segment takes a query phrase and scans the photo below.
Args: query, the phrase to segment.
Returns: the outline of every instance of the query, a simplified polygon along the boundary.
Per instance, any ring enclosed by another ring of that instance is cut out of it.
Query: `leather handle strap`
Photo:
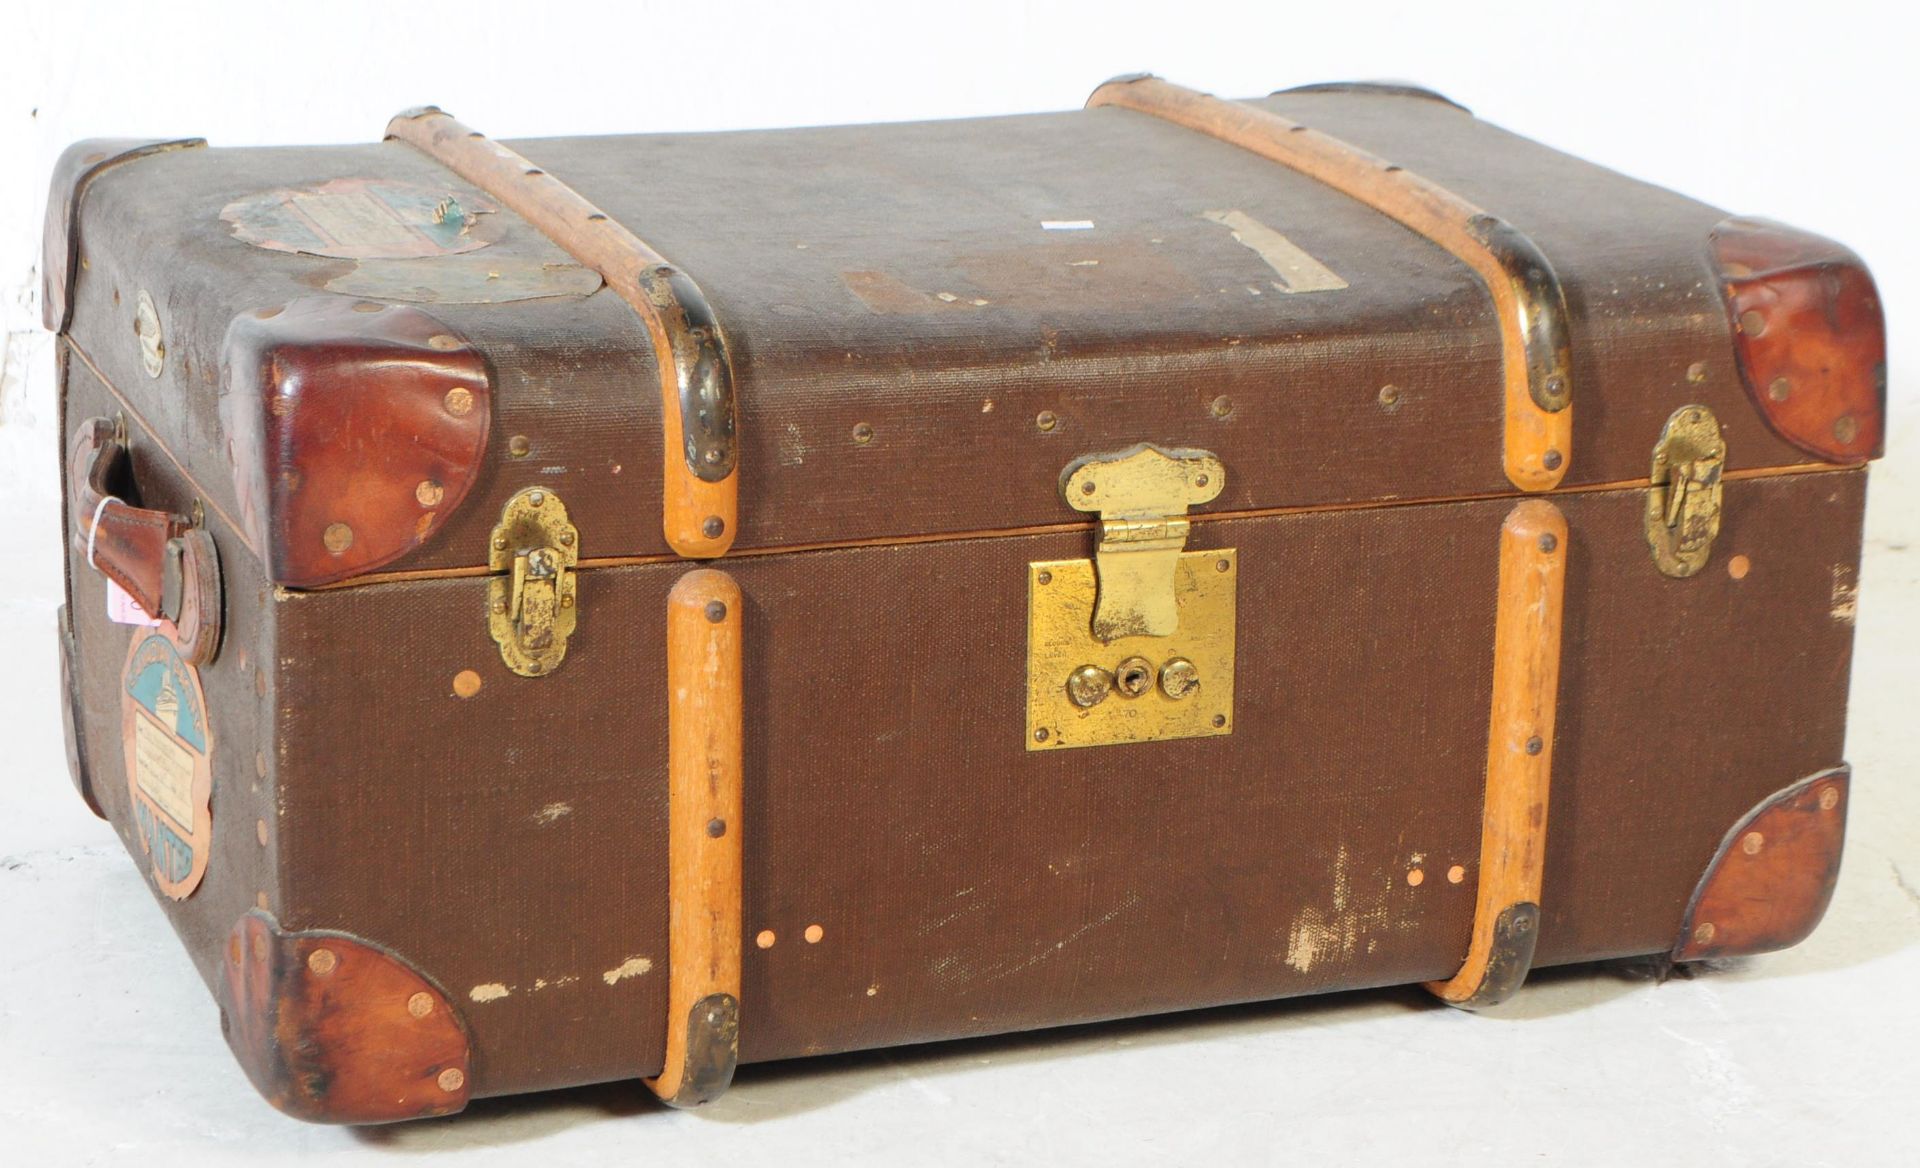
[[[222,619],[221,573],[217,553],[209,534],[187,517],[140,506],[123,426],[107,418],[91,418],[78,425],[69,447],[68,480],[73,549],[85,562],[127,592],[147,615],[172,624],[183,656],[196,666],[211,661],[218,649]]]
[[[737,420],[733,374],[724,336],[708,300],[692,278],[577,192],[512,149],[473,130],[436,107],[424,107],[393,118],[386,136],[405,141],[515,212],[583,264],[593,268],[638,315],[648,332],[659,372],[664,446],[663,531],[670,548],[685,558],[714,558],[727,553],[738,530]]]
[[[1503,464],[1508,480],[1523,491],[1546,491],[1561,483],[1571,457],[1573,379],[1567,305],[1558,277],[1543,253],[1522,232],[1436,183],[1337,138],[1256,106],[1216,98],[1147,75],[1109,80],[1089,97],[1088,107],[1115,106],[1143,113],[1232,144],[1299,172],[1387,216],[1452,254],[1475,273],[1491,295],[1501,331],[1504,392]]]
[[[730,575],[701,568],[685,574],[669,593],[667,619],[669,778],[669,893],[670,901],[667,1044],[662,1073],[647,1084],[666,1104],[689,1108],[718,1098],[730,1085],[737,1062],[742,963],[744,854],[742,844],[743,786],[742,591]]]
[[[1448,981],[1428,983],[1427,988],[1449,1004],[1471,1009],[1495,1005],[1515,993],[1528,975],[1538,937],[1559,670],[1568,525],[1558,508],[1545,500],[1529,499],[1513,507],[1502,527],[1494,648],[1493,683],[1475,919],[1468,952],[1458,972]]]

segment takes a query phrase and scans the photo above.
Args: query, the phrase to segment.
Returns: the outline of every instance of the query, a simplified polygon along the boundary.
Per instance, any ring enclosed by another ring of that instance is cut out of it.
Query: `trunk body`
[[[1461,261],[1381,213],[1254,153],[1128,109],[1017,118],[717,135],[526,141],[513,147],[696,277],[725,333],[738,409],[739,522],[720,567],[738,583],[742,686],[738,1058],[755,1061],[1454,976],[1475,928],[1504,521],[1521,495],[1502,472],[1501,328],[1485,287]],[[661,1074],[669,1041],[669,595],[692,567],[663,537],[660,377],[641,317],[530,223],[403,141],[374,146],[113,153],[78,181],[57,297],[66,421],[120,419],[139,507],[199,518],[222,567],[218,653],[200,664],[211,833],[197,885],[161,903],[230,1014],[281,984],[241,977],[249,937],[303,937],[272,977],[341,978],[374,952],[415,1019],[448,1019],[405,1115],[452,1109],[470,1097]],[[1700,940],[1695,895],[1738,823],[1782,789],[1840,766],[1866,474],[1861,457],[1820,457],[1770,419],[1726,291],[1712,241],[1726,214],[1508,135],[1429,95],[1362,89],[1283,94],[1253,104],[1365,148],[1500,214],[1550,257],[1564,287],[1578,418],[1555,504],[1565,517],[1564,608],[1535,966],[1668,951]],[[1061,496],[1070,463],[1144,442],[1216,455],[1226,488],[1191,511],[1186,550],[1232,554],[1237,612],[1226,733],[1080,749],[1032,750],[1027,691],[1030,567],[1091,557],[1101,525]],[[74,512],[67,636],[77,781],[148,867],[128,653],[147,632],[106,619],[109,591]],[[490,632],[491,537],[510,501],[534,489],[561,500],[577,532],[564,660],[540,677],[511,672]],[[1725,444],[1724,501],[1709,563],[1687,579],[1656,569],[1646,534],[1650,459],[1668,418],[1689,404],[1710,409]],[[287,998],[229,1035],[270,1098],[309,1119],[400,1118],[396,1112],[301,1095]],[[344,183],[390,213],[403,189],[429,193],[429,228],[397,240],[342,212]],[[351,396],[407,361],[420,375],[388,393]],[[402,399],[429,421],[368,419]]]

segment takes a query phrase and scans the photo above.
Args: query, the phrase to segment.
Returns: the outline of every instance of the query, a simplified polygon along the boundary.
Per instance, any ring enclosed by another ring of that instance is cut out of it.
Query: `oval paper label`
[[[135,634],[123,675],[123,735],[135,829],[150,860],[154,881],[166,896],[178,900],[189,896],[203,879],[209,859],[212,829],[210,810],[212,738],[204,693],[196,670],[184,661],[164,630],[140,631]]]

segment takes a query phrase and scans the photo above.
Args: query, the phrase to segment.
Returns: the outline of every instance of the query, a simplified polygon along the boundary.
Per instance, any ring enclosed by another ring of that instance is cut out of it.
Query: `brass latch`
[[[1163,637],[1174,634],[1180,620],[1174,594],[1175,568],[1189,534],[1188,507],[1214,500],[1224,487],[1224,469],[1218,458],[1208,452],[1188,450],[1168,451],[1143,443],[1119,454],[1089,456],[1069,465],[1062,477],[1062,491],[1069,506],[1101,515],[1101,539],[1096,551],[1098,594],[1092,622],[1093,636],[1104,642],[1135,635]]]
[[[1658,570],[1672,577],[1690,577],[1706,564],[1720,526],[1722,503],[1722,475],[1727,451],[1716,416],[1703,405],[1687,405],[1674,412],[1666,422],[1654,450],[1645,517],[1646,535]]]
[[[1224,486],[1224,467],[1217,457],[1205,451],[1167,450],[1144,444],[1116,454],[1086,457],[1069,465],[1061,476],[1061,494],[1074,509],[1099,513],[1102,527],[1094,558],[1030,563],[1027,749],[1038,750],[1228,734],[1232,724],[1237,555],[1234,549],[1186,552],[1190,526],[1186,509],[1216,498]]]
[[[506,665],[517,674],[532,677],[551,673],[562,661],[577,621],[574,571],[578,562],[578,535],[560,498],[547,488],[527,488],[508,499],[490,542],[489,567],[495,574],[488,586],[489,628]]]

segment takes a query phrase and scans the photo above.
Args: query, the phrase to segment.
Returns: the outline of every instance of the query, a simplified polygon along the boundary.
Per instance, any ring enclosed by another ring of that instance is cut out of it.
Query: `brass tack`
[[[527,499],[530,506],[537,508],[543,506],[546,500],[546,496],[544,492],[539,490],[534,490],[528,494]]]
[[[1401,398],[1401,390],[1395,385],[1389,384],[1382,387],[1378,392],[1377,399],[1381,406],[1389,410],[1397,408]]]
[[[1406,881],[1409,886],[1417,887],[1424,882],[1424,871],[1420,868],[1416,867],[1408,871],[1406,875]]]
[[[717,539],[724,534],[726,527],[724,520],[718,516],[709,516],[702,522],[702,534],[708,539]]]
[[[460,341],[451,335],[440,334],[432,337],[428,340],[428,344],[431,348],[441,351],[449,351],[460,347]]]
[[[436,1081],[438,1085],[442,1090],[450,1093],[459,1091],[465,1084],[465,1073],[458,1068],[447,1068],[438,1075]]]
[[[427,1017],[434,1010],[434,1003],[432,995],[425,991],[420,991],[411,995],[407,1000],[407,1009],[409,1014],[416,1019]]]
[[[464,387],[456,387],[447,391],[443,400],[444,407],[448,413],[456,417],[465,417],[472,411],[474,404],[473,393]]]
[[[575,533],[571,531],[564,531],[560,533],[559,540],[562,546],[571,546],[574,544],[576,537]]]
[[[1693,930],[1693,938],[1698,943],[1704,944],[1712,941],[1716,933],[1716,927],[1710,922],[1702,922]]]
[[[810,944],[817,944],[823,939],[824,933],[823,927],[818,924],[811,924],[804,930],[804,939]]]
[[[1212,719],[1212,725],[1216,728],[1224,728],[1227,722],[1227,717],[1223,714],[1216,714]]]
[[[1036,579],[1038,584],[1045,585],[1052,583],[1052,576],[1050,571],[1044,570],[1037,573]]]
[[[507,610],[507,601],[504,599],[497,599],[492,602],[491,607],[492,612],[499,614],[504,614]]]
[[[422,507],[431,508],[437,507],[443,500],[445,492],[442,484],[430,479],[420,481],[416,486],[415,493],[416,499]]]
[[[1552,533],[1545,533],[1539,537],[1538,546],[1543,553],[1552,554],[1557,548],[1557,537]]]
[[[1786,402],[1791,395],[1792,388],[1790,380],[1785,375],[1776,378],[1769,384],[1768,395],[1774,402]]]
[[[263,818],[256,821],[256,836],[259,843],[263,847],[267,845],[269,841],[269,826]]]
[[[1038,728],[1033,731],[1033,737],[1036,742],[1044,743],[1049,739],[1050,733],[1048,729],[1044,728]]]
[[[1689,365],[1686,374],[1687,382],[1694,384],[1703,384],[1707,379],[1707,366],[1705,362],[1697,361]]]
[[[1749,310],[1741,314],[1739,321],[1741,331],[1750,337],[1758,337],[1764,334],[1766,327],[1766,319],[1758,310]]]
[[[527,457],[531,449],[530,439],[523,435],[515,435],[509,438],[508,449],[511,458],[522,458]]]
[[[326,948],[316,948],[308,955],[307,964],[311,972],[320,976],[326,976],[334,972],[338,965],[337,955],[331,950]]]
[[[1751,567],[1751,562],[1748,556],[1740,553],[1730,558],[1727,565],[1727,570],[1731,579],[1740,580],[1747,576]]]
[[[714,600],[707,603],[705,607],[705,615],[709,622],[717,624],[723,622],[728,614],[728,609],[725,603],[718,600]]]
[[[1234,404],[1230,397],[1222,395],[1213,399],[1210,405],[1210,412],[1214,417],[1223,419],[1231,415],[1234,409]]]
[[[1459,865],[1453,865],[1448,869],[1447,876],[1449,883],[1455,884],[1459,884],[1463,882],[1465,877],[1465,870],[1463,866]]]
[[[771,929],[759,931],[755,939],[757,947],[763,949],[770,949],[777,942],[776,934]]]
[[[1743,836],[1741,843],[1742,852],[1750,856],[1756,855],[1762,850],[1765,841],[1762,832],[1752,831]]]
[[[508,545],[508,539],[503,535],[493,537],[492,544],[493,550],[505,550]]]
[[[254,759],[256,774],[259,778],[264,779],[267,774],[267,762],[264,752],[257,751]]]
[[[1227,559],[1223,558],[1217,560],[1215,564],[1216,571],[1223,573],[1230,571],[1231,567],[1231,561]]]
[[[1538,736],[1533,736],[1528,739],[1525,744],[1525,750],[1528,755],[1532,756],[1536,756],[1542,753],[1544,749],[1544,741]]]
[[[1832,432],[1836,440],[1843,444],[1850,444],[1858,437],[1859,423],[1855,416],[1851,414],[1844,414],[1833,423]]]
[[[336,522],[328,526],[323,532],[322,541],[327,551],[336,555],[342,554],[352,546],[354,535],[352,528],[344,523]]]
[[[854,426],[852,432],[852,439],[857,444],[864,445],[870,443],[874,436],[874,429],[869,423],[861,422]]]
[[[1550,449],[1545,452],[1542,460],[1543,466],[1550,471],[1558,469],[1563,463],[1563,455],[1558,450]]]
[[[1837,805],[1840,798],[1839,790],[1833,786],[1828,786],[1822,790],[1819,799],[1819,805],[1824,810],[1833,810]]]
[[[476,695],[481,689],[483,684],[481,676],[475,670],[462,670],[455,675],[452,682],[453,693],[461,699],[467,699]]]
[[[708,822],[706,830],[709,837],[717,839],[723,837],[726,831],[726,822],[720,818],[713,818]]]
[[[1057,415],[1051,411],[1043,411],[1037,415],[1035,424],[1041,432],[1050,432],[1056,428],[1058,421]]]

